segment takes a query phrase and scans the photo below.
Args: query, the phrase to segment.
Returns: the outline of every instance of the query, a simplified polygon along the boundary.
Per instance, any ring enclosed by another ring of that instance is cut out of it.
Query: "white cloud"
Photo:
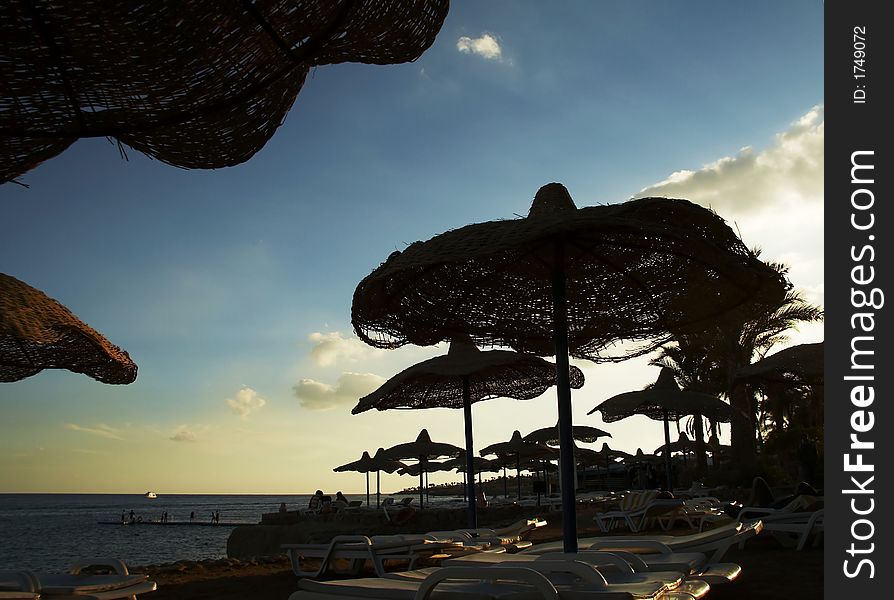
[[[372,373],[358,373],[346,372],[341,375],[334,386],[308,378],[303,379],[293,387],[294,394],[299,399],[301,406],[314,410],[328,410],[339,406],[352,405],[362,397],[370,393],[384,383],[385,379]]]
[[[382,355],[384,351],[367,345],[355,336],[343,337],[340,332],[331,332],[327,333],[315,332],[310,334],[309,339],[315,343],[309,354],[317,366],[332,366],[342,360],[353,362]]]
[[[116,440],[123,440],[118,429],[112,427],[104,424],[99,424],[93,427],[87,427],[72,423],[68,423],[63,426],[67,429]]]
[[[244,387],[236,393],[235,399],[227,399],[226,401],[232,411],[245,419],[249,414],[258,410],[266,404],[266,400],[258,395],[256,391],[248,387]]]
[[[750,147],[743,148],[734,156],[723,157],[697,170],[683,170],[673,173],[664,180],[642,190],[635,197],[660,196],[684,198],[736,218],[770,207],[775,210],[798,205],[821,210],[823,199],[824,139],[824,110],[822,106],[816,106],[792,124],[789,130],[777,135],[772,146],[757,153]]]
[[[196,442],[198,438],[197,434],[186,425],[179,425],[176,429],[173,435],[169,439],[176,442]]]
[[[472,38],[465,36],[459,38],[456,45],[458,51],[462,53],[478,55],[486,59],[500,61],[502,58],[502,50],[498,40],[493,34],[485,33],[477,38]]]

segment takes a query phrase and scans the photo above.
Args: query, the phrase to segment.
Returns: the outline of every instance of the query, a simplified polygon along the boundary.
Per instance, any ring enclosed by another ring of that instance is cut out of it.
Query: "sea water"
[[[73,561],[83,558],[109,557],[122,559],[129,565],[151,565],[186,560],[216,559],[225,557],[227,539],[233,528],[230,523],[258,524],[263,513],[277,512],[284,501],[289,511],[307,507],[310,495],[160,495],[155,499],[147,499],[141,495],[91,494],[0,494],[0,570],[66,571]],[[209,526],[167,525],[120,525],[123,512],[127,521],[131,510],[144,521],[159,521],[165,511],[170,523],[190,521],[190,513],[195,513],[195,523],[211,523],[213,512],[220,512],[220,525]],[[431,496],[431,505],[456,504],[457,499]],[[366,500],[366,495],[346,494],[348,500]],[[374,494],[370,500],[375,507]]]

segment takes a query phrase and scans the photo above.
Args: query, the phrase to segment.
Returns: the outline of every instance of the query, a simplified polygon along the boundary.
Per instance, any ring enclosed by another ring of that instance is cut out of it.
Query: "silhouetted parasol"
[[[667,456],[677,452],[683,453],[694,452],[695,450],[695,443],[683,431],[679,435],[677,440],[661,446],[654,451],[654,454],[663,456],[668,449]]]
[[[383,449],[379,448],[375,457],[371,458],[365,450],[360,459],[332,469],[336,472],[345,472],[350,471],[366,473],[366,486],[367,506],[370,506],[370,496],[369,473],[375,471],[377,474],[377,504],[378,506],[379,488],[378,472],[383,470],[390,473],[407,466],[399,461],[383,458],[381,454]]]
[[[699,392],[681,390],[675,380],[673,370],[663,367],[654,385],[646,389],[622,393],[604,401],[589,411],[588,415],[600,410],[604,422],[613,422],[637,415],[643,415],[655,420],[663,420],[664,428],[665,445],[670,445],[669,421],[679,419],[689,415],[705,416],[714,421],[730,422],[732,412],[729,405],[712,395]],[[666,482],[668,491],[672,489],[672,477],[670,453],[666,457]]]
[[[419,473],[420,481],[420,506],[424,506],[424,485],[423,480],[425,469],[425,465],[430,458],[449,457],[456,457],[462,450],[458,447],[450,444],[432,441],[426,429],[423,429],[414,441],[396,445],[383,451],[383,456],[394,459],[414,458],[419,461],[421,468]]]
[[[171,165],[187,168],[217,168],[242,163],[260,150],[282,123],[312,67],[349,61],[373,64],[392,64],[416,60],[433,42],[448,12],[448,0],[396,2],[298,0],[278,2],[207,2],[200,0],[164,0],[120,3],[83,0],[71,3],[42,0],[13,0],[4,4],[4,16],[0,23],[0,182],[8,181],[58,154],[80,137],[110,137]]]
[[[556,426],[538,429],[524,436],[524,441],[547,444],[558,444],[560,440],[559,429],[558,423]],[[583,425],[572,426],[572,439],[586,443],[594,442],[601,437],[611,437],[610,433],[594,427]]]
[[[776,382],[783,383],[800,382],[812,385],[822,385],[824,381],[824,343],[803,344],[789,347],[738,370],[735,378],[755,382]]]
[[[376,347],[395,348],[408,343],[430,345],[464,332],[480,345],[506,346],[543,356],[556,355],[560,446],[566,450],[571,448],[571,402],[568,355],[595,360],[616,360],[649,352],[678,333],[698,328],[740,306],[781,297],[786,287],[778,274],[758,260],[717,215],[685,200],[646,198],[618,204],[577,209],[563,185],[553,183],[539,189],[527,218],[468,225],[398,251],[357,286],[352,307],[352,321],[359,338]],[[575,502],[573,487],[574,464],[571,452],[563,451],[561,461],[564,550],[577,551]],[[605,350],[621,339],[639,341],[622,347],[623,356],[608,356]]]
[[[469,528],[477,528],[475,474],[471,461],[474,454],[473,443],[471,405],[482,400],[503,397],[525,400],[541,396],[550,386],[555,385],[556,375],[555,365],[537,356],[504,350],[480,351],[465,334],[454,338],[447,354],[427,360],[408,368],[388,380],[374,392],[361,399],[351,413],[357,414],[373,408],[380,410],[400,408],[462,408],[464,412],[468,492]],[[576,390],[584,384],[584,376],[578,368],[572,367],[571,384]]]
[[[493,454],[503,458],[514,458],[517,481],[517,497],[521,498],[521,493],[519,472],[521,468],[521,463],[523,459],[541,459],[555,454],[555,449],[551,448],[547,445],[535,442],[525,441],[518,430],[515,430],[508,441],[495,443],[483,448],[479,453],[484,456]]]
[[[64,306],[40,291],[11,276],[0,273],[0,382],[13,382],[33,375],[44,369],[60,368],[87,375],[103,383],[130,384],[137,378],[137,367],[126,352],[111,343],[99,333],[81,321]]]

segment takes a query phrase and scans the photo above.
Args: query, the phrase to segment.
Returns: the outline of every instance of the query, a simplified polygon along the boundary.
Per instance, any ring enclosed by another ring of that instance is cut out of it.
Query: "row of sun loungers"
[[[502,546],[471,552],[461,552],[444,558],[439,567],[390,572],[372,560],[377,577],[316,582],[305,570],[295,570],[302,578],[290,600],[356,600],[373,598],[401,600],[461,600],[545,599],[556,600],[696,600],[705,596],[711,586],[733,581],[740,573],[739,565],[718,562],[731,546],[741,544],[761,531],[761,521],[735,522],[708,531],[681,536],[622,537],[608,536],[580,540],[581,551],[572,555],[562,553],[561,542],[535,545],[516,554],[507,553]],[[366,551],[386,556],[395,546],[387,547],[386,541],[396,544],[400,540],[381,540],[378,544],[371,540]],[[361,556],[334,546],[325,560],[330,561]],[[449,544],[442,537],[450,532],[431,532],[422,545]],[[403,551],[409,554],[419,551],[418,537],[403,539]],[[290,553],[308,552],[310,545],[288,547]],[[354,574],[360,573],[355,564]]]

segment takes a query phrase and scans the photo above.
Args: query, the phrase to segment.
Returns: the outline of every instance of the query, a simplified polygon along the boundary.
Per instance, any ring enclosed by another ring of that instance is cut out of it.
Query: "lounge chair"
[[[672,527],[683,506],[683,499],[659,499],[655,497],[658,491],[650,490],[649,492],[637,495],[629,502],[624,502],[629,496],[622,499],[620,510],[598,513],[593,517],[602,532],[608,532],[624,522],[631,532],[635,533],[644,528],[652,522],[658,522],[665,530]]]
[[[824,508],[811,512],[804,512],[792,513],[784,517],[778,517],[764,523],[764,530],[769,532],[782,544],[786,546],[794,546],[798,551],[802,551],[810,537],[814,536],[813,546],[817,546],[822,538],[824,530]]]
[[[316,578],[334,569],[332,562],[339,560],[347,560],[350,566],[344,573],[354,576],[358,575],[366,561],[370,561],[377,575],[381,576],[386,573],[386,561],[400,561],[406,564],[406,569],[414,569],[418,560],[450,550],[464,551],[463,543],[450,540],[437,540],[418,535],[412,536],[381,536],[372,538],[360,535],[335,536],[328,544],[285,544],[281,546],[289,556],[293,572],[300,577]],[[321,561],[317,568],[306,568],[303,563],[307,559]]]
[[[39,600],[40,596],[39,591],[39,584],[34,574],[29,571],[2,571],[0,574],[0,599],[5,600]]]
[[[490,600],[513,598],[523,599],[534,598],[546,600],[693,600],[695,596],[685,591],[671,590],[663,582],[613,585],[608,583],[598,570],[582,563],[563,561],[540,561],[535,569],[529,566],[461,567],[439,568],[425,574],[421,580],[410,579],[375,578],[323,582],[304,579],[298,582],[299,590],[291,595],[289,600],[366,600],[373,598],[393,600]],[[701,589],[707,590],[707,584],[703,584],[697,592],[702,595]],[[572,578],[577,581],[565,583]]]
[[[707,562],[718,563],[730,547],[737,544],[741,545],[762,530],[764,524],[759,520],[743,523],[734,522],[696,533],[682,535],[614,536],[583,538],[578,541],[579,548],[590,550],[599,550],[610,551],[619,550],[650,555],[650,560],[660,560],[659,556],[667,554],[697,552],[708,555]],[[538,544],[521,553],[526,554],[543,554],[549,552],[561,552],[563,548],[562,542],[549,542],[542,544]]]
[[[130,574],[125,563],[117,559],[91,559],[76,562],[67,573],[61,574],[26,572],[32,580],[29,592],[44,600],[67,600],[71,598],[84,598],[88,600],[115,600],[129,598],[134,598],[138,595],[154,591],[157,587],[155,582],[148,580],[148,575]],[[97,574],[82,572],[98,567],[109,572],[105,574]],[[0,582],[0,590],[4,590],[5,585]]]
[[[468,543],[494,546],[501,546],[508,552],[516,552],[532,546],[531,542],[525,539],[530,533],[540,527],[547,525],[546,521],[535,518],[533,519],[523,519],[501,528],[492,529],[488,528],[464,529],[436,532],[431,532],[445,537],[462,536]]]

